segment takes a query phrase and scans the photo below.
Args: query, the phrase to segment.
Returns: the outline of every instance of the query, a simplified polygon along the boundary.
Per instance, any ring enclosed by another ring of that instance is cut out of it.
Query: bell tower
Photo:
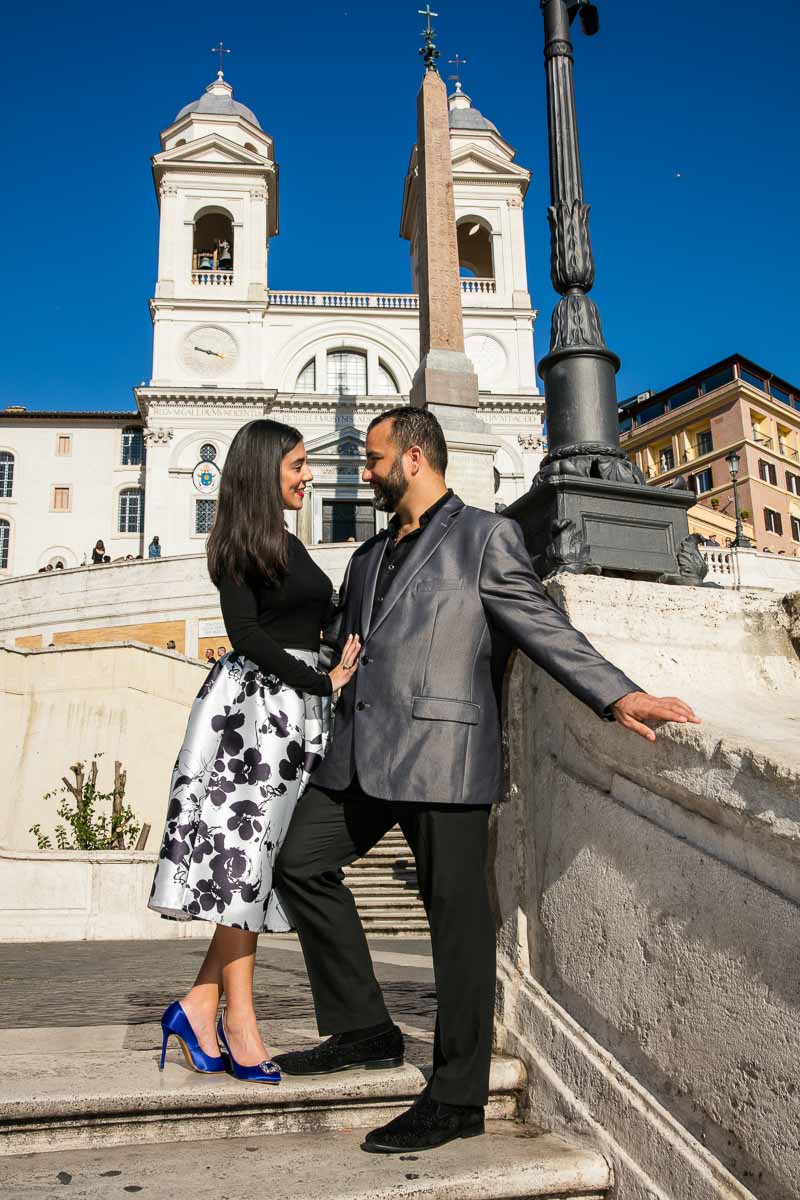
[[[259,378],[259,330],[267,302],[269,239],[278,233],[277,169],[272,138],[264,132],[254,112],[236,99],[221,70],[202,96],[184,107],[161,135],[161,151],[151,160],[160,213],[158,276],[151,308],[154,326],[152,386],[222,382],[245,387],[257,385]]]
[[[531,178],[530,172],[515,162],[516,152],[496,128],[472,103],[458,81],[454,92],[448,97],[450,140],[458,251],[464,301],[470,307],[531,309],[527,287],[523,211],[524,198]],[[417,146],[412,153],[404,194],[400,233],[410,241],[412,286],[415,291],[418,286],[418,234],[415,209],[417,162]]]

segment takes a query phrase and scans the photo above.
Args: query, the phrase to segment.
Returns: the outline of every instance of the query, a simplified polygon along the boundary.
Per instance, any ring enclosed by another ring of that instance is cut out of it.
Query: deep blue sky
[[[0,407],[18,402],[32,408],[131,408],[131,386],[150,375],[151,329],[147,305],[155,279],[157,212],[149,165],[161,129],[212,80],[216,64],[209,48],[221,38],[234,49],[224,66],[238,98],[253,108],[274,139],[281,168],[281,230],[270,255],[271,286],[405,291],[409,288],[407,247],[398,235],[402,183],[415,128],[415,95],[421,76],[418,0],[310,0],[293,4],[144,3],[131,6],[88,3],[14,5],[3,23],[6,163],[5,382]],[[622,357],[618,396],[671,383],[736,350],[795,382],[799,381],[797,280],[800,273],[797,56],[800,37],[798,6],[789,0],[766,4],[767,28],[756,22],[755,6],[728,0],[671,0],[667,3],[600,0],[601,34],[590,41],[576,32],[576,78],[586,186],[597,265],[596,291],[608,343]],[[458,51],[468,59],[463,81],[474,102],[518,149],[518,161],[534,172],[526,208],[529,283],[540,317],[536,342],[537,359],[545,352],[553,301],[548,265],[546,128],[541,21],[537,0],[441,0],[437,24],[444,61]]]

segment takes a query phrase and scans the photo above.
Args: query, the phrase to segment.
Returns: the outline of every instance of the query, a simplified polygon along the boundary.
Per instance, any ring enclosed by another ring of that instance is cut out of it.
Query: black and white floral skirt
[[[273,867],[310,774],[327,751],[330,735],[330,699],[295,691],[242,656],[229,652],[213,667],[193,703],[184,740],[173,771],[164,836],[148,906],[168,918],[183,920],[200,919],[255,932],[285,932],[291,927],[272,885]],[[289,650],[293,656],[315,668],[319,657],[310,650]]]

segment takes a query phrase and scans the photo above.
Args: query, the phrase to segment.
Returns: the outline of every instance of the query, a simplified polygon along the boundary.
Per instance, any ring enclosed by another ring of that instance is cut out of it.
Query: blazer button
[[[373,661],[372,658],[367,655],[363,655],[361,659],[362,665],[367,665]]]
[[[362,701],[358,701],[356,705],[356,709],[360,711],[366,710],[370,707],[369,703]]]

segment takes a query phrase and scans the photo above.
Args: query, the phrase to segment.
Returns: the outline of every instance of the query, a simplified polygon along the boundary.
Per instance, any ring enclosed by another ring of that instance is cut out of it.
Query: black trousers
[[[424,804],[395,804],[367,796],[355,780],[345,792],[328,792],[311,785],[300,801],[276,864],[274,883],[298,931],[313,994],[319,1033],[324,1036],[375,1025],[389,1018],[352,894],[343,881],[343,867],[368,852],[394,824],[399,824],[415,856],[420,890],[430,925],[438,1004],[433,1060],[432,1096],[441,1102],[466,1105],[486,1105],[492,1044],[495,981],[495,933],[486,880],[489,807]]]

